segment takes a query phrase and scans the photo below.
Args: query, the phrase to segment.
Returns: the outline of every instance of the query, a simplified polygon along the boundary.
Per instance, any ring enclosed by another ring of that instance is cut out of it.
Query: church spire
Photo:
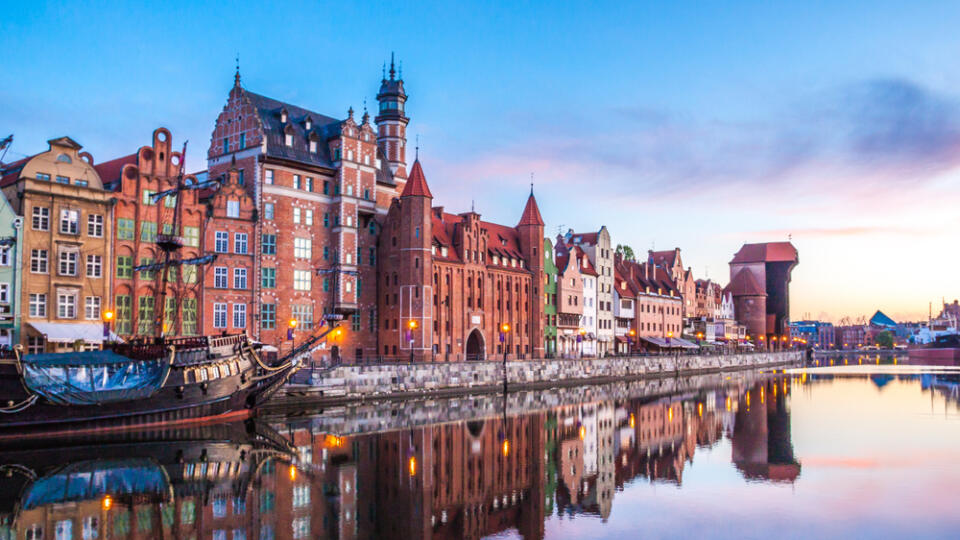
[[[535,198],[532,189],[532,183],[531,185],[531,192],[520,220],[517,226],[531,225],[544,227],[544,222],[541,215]]]
[[[401,198],[416,196],[432,198],[432,194],[429,189],[419,160],[416,160],[413,165],[407,182],[404,187]]]

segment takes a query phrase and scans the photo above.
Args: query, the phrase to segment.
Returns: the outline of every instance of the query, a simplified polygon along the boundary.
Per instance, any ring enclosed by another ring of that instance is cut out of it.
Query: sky
[[[700,278],[729,281],[728,263],[742,243],[792,240],[801,258],[791,285],[791,318],[854,319],[881,309],[896,320],[926,319],[929,304],[960,297],[957,200],[960,195],[960,37],[960,2],[600,2],[578,3],[504,2],[378,2],[86,3],[0,2],[0,136],[15,134],[6,162],[44,150],[48,139],[68,134],[101,162],[134,152],[162,125],[172,131],[175,145],[189,138],[188,166],[201,171],[215,120],[227,100],[237,54],[246,89],[342,119],[349,107],[374,109],[383,63],[396,52],[408,93],[409,143],[419,136],[421,162],[437,204],[459,213],[474,205],[486,220],[514,224],[520,217],[531,179],[550,237],[562,230],[590,231],[606,224],[616,243],[630,245],[637,253],[680,247],[683,262]]]

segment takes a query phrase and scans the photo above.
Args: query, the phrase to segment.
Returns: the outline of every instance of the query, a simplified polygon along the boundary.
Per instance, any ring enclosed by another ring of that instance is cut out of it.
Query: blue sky
[[[188,164],[201,168],[214,121],[232,82],[234,56],[239,52],[244,85],[251,90],[335,116],[373,103],[383,62],[396,50],[409,94],[410,137],[420,133],[422,162],[437,202],[456,212],[468,209],[472,199],[486,219],[511,223],[519,218],[532,171],[541,208],[552,234],[561,225],[587,231],[606,223],[617,241],[641,251],[681,246],[684,260],[698,276],[727,280],[727,262],[742,242],[793,239],[802,257],[793,278],[793,316],[868,316],[879,307],[895,318],[925,318],[928,302],[960,297],[960,286],[948,270],[958,267],[956,198],[960,195],[960,70],[957,61],[960,3],[827,2],[511,3],[287,3],[280,7],[262,3],[33,4],[4,1],[1,12],[0,136],[12,131],[17,139],[6,160],[44,149],[47,138],[70,134],[101,161],[135,151],[158,125],[170,128],[176,141],[191,140]]]

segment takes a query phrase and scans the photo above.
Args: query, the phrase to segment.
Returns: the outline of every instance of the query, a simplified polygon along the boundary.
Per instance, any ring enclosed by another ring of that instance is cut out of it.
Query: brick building
[[[443,207],[432,207],[433,199],[420,163],[415,161],[400,197],[391,206],[384,221],[380,242],[379,312],[381,316],[380,351],[381,356],[403,359],[447,361],[476,360],[506,353],[511,358],[542,358],[544,353],[543,315],[545,307],[540,288],[544,282],[543,261],[543,222],[532,191],[517,227],[511,227],[482,221],[479,214],[473,211],[456,215],[444,212]],[[509,331],[501,332],[505,324]]]
[[[162,127],[153,132],[151,143],[142,147],[135,153],[99,164],[96,168],[115,201],[115,211],[110,226],[116,256],[109,266],[114,292],[110,305],[115,311],[114,331],[124,339],[137,336],[151,337],[156,335],[161,306],[155,305],[162,283],[161,271],[133,272],[135,266],[160,262],[163,256],[156,243],[158,234],[179,235],[184,241],[178,256],[182,258],[196,257],[203,253],[202,234],[207,211],[196,190],[186,190],[180,193],[181,214],[180,231],[172,231],[177,198],[170,196],[154,201],[152,195],[158,192],[175,188],[180,170],[181,152],[174,149],[170,132]],[[169,335],[195,335],[199,331],[197,310],[201,304],[198,269],[194,266],[185,266],[168,272],[166,305],[162,330]],[[187,185],[197,180],[189,175],[184,180]]]
[[[682,299],[682,315],[684,319],[695,316],[696,306],[696,281],[693,277],[691,268],[684,269],[679,247],[668,251],[648,251],[648,262],[665,270],[673,281]]]
[[[792,270],[798,263],[798,254],[796,249],[790,242],[772,242],[774,243],[744,244],[729,263],[731,280],[727,288],[733,295],[737,322],[746,326],[747,332],[757,343],[766,342],[775,337],[781,339],[789,334],[789,284]]]
[[[381,82],[376,130],[365,111],[358,123],[351,108],[345,119],[338,119],[248,91],[241,85],[239,72],[213,130],[208,155],[210,178],[224,174],[230,167],[237,167],[238,182],[252,196],[257,216],[250,245],[254,266],[248,280],[253,286],[252,337],[277,347],[289,347],[286,337],[288,320],[297,320],[296,333],[312,333],[327,312],[345,316],[342,334],[329,350],[329,356],[360,359],[378,354],[377,339],[378,322],[376,284],[378,220],[406,183],[405,89],[392,66]]]
[[[629,328],[634,329],[636,336],[634,346],[653,346],[658,348],[665,347],[664,338],[679,338],[683,328],[683,306],[681,292],[669,273],[668,269],[648,262],[643,264],[616,257],[615,268],[617,301],[621,303],[621,312],[625,314],[634,313]]]

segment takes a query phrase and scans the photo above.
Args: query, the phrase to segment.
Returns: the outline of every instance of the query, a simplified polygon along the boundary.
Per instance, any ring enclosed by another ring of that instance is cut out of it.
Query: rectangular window
[[[186,298],[182,300],[181,313],[181,333],[184,335],[196,335],[197,331],[197,302],[196,298]]]
[[[9,295],[10,287],[10,283],[0,283],[0,303],[10,303],[10,293]]]
[[[276,284],[276,268],[272,267],[262,267],[261,270],[261,287],[269,289],[275,288]]]
[[[311,288],[311,284],[310,280],[311,276],[309,271],[303,270],[294,270],[294,290],[309,291]]]
[[[37,180],[45,181],[49,182],[51,178],[49,174],[37,172],[35,176]]]
[[[245,184],[245,179],[244,170],[239,168],[238,173],[238,185],[244,186],[243,185]]]
[[[85,299],[85,319],[90,320],[99,320],[101,316],[101,297],[97,296],[87,296]]]
[[[43,249],[33,249],[31,252],[31,273],[48,273],[48,251]]]
[[[322,290],[325,292],[329,292],[330,288],[330,284],[329,279],[330,278],[324,277],[322,283]]]
[[[227,154],[229,150],[229,141],[226,137],[222,139],[222,154]]]
[[[199,247],[199,227],[183,226],[183,236],[185,245],[193,247]]]
[[[233,305],[233,327],[245,329],[246,327],[246,304],[242,304],[238,303]]]
[[[62,209],[60,213],[60,234],[79,235],[79,211],[75,210]]]
[[[313,190],[313,178],[311,177],[306,177],[305,180],[305,185],[304,190],[312,192]]]
[[[324,245],[323,252],[323,259],[325,260],[329,260],[329,255],[330,255],[329,251],[329,247],[325,246]]]
[[[313,305],[309,304],[296,304],[292,306],[292,317],[298,322],[297,329],[305,331],[313,329]]]
[[[371,265],[375,265],[376,263],[376,249],[372,247],[370,248],[369,249],[369,264]]]
[[[234,289],[247,289],[247,268],[234,268]]]
[[[181,267],[182,283],[189,284],[196,283],[198,271],[196,266],[192,265],[183,265]]]
[[[297,174],[293,175],[293,187],[296,189],[301,189],[302,187],[301,176]]]
[[[49,230],[50,209],[45,207],[34,207],[32,211],[32,229],[37,230],[45,231]]]
[[[248,235],[245,233],[235,233],[234,238],[234,252],[237,254],[247,254],[248,246]]]
[[[118,278],[127,279],[132,279],[133,275],[133,261],[131,256],[117,256],[117,270],[116,274]]]
[[[156,242],[157,227],[156,223],[144,221],[145,222],[141,222],[141,241],[146,242]]]
[[[58,296],[58,310],[57,314],[59,319],[76,319],[77,313],[77,296],[73,293],[60,293]]]
[[[228,288],[228,269],[225,267],[214,267],[214,288]]]
[[[269,169],[265,169],[264,182],[266,184],[270,185],[274,184],[274,170]]]
[[[215,231],[215,252],[220,253],[227,253],[229,248],[228,249],[229,241],[229,236],[228,232],[224,231]]]
[[[59,253],[59,261],[58,274],[64,276],[77,276],[77,266],[78,253],[74,251],[69,251]]]
[[[310,259],[312,251],[312,243],[310,238],[295,238],[294,253],[295,258],[306,259]]]
[[[239,211],[240,207],[239,205],[239,201],[227,201],[226,216],[230,218],[239,218]]]
[[[301,210],[302,209],[294,207],[292,211],[293,215],[293,223],[296,224],[300,224],[301,222]]]
[[[151,269],[152,270],[140,270],[140,279],[145,280],[153,280],[155,276],[155,271]],[[154,259],[150,258],[140,258],[140,266],[146,266],[154,264]]]
[[[173,194],[168,194],[163,199],[164,203],[164,207],[169,208],[176,208],[177,196]]]
[[[102,277],[102,257],[99,255],[87,255],[86,260],[86,277],[97,278]]]
[[[29,296],[29,317],[46,317],[47,295],[42,293],[38,294],[31,293]]]
[[[276,255],[276,234],[262,234],[262,254],[267,255]]]
[[[214,315],[213,326],[215,328],[227,328],[227,303],[214,303],[213,310]]]
[[[156,202],[152,196],[157,192],[154,190],[144,189],[142,193],[142,204],[148,206],[152,206],[156,204]]]
[[[132,300],[130,295],[116,295],[116,332],[121,335],[128,335],[132,333]]]
[[[155,298],[151,296],[138,296],[138,324],[137,333],[140,335],[150,335],[154,333],[154,316]]]
[[[94,214],[88,215],[87,235],[93,237],[103,237],[103,225],[104,221],[102,215]]]
[[[329,227],[330,225],[330,217],[329,213],[324,213],[324,219],[323,224],[324,222],[324,227]]]
[[[276,304],[261,304],[261,328],[266,329],[275,329],[276,325]]]
[[[70,178],[66,176],[57,175],[56,178],[56,182],[62,184],[70,184]]]
[[[119,218],[118,223],[117,238],[120,240],[134,240],[135,236],[135,227],[133,219]]]
[[[323,194],[328,195],[329,193],[329,182],[328,180],[324,180],[323,183]]]
[[[313,225],[313,210],[309,209],[305,210],[305,220],[304,220],[306,225],[311,226]]]
[[[361,314],[358,312],[356,312],[351,315],[351,327],[352,331],[359,331],[361,328]]]
[[[239,136],[239,149],[244,149],[246,146],[245,133],[241,133]]]
[[[264,218],[270,220],[274,219],[274,203],[264,203]]]

